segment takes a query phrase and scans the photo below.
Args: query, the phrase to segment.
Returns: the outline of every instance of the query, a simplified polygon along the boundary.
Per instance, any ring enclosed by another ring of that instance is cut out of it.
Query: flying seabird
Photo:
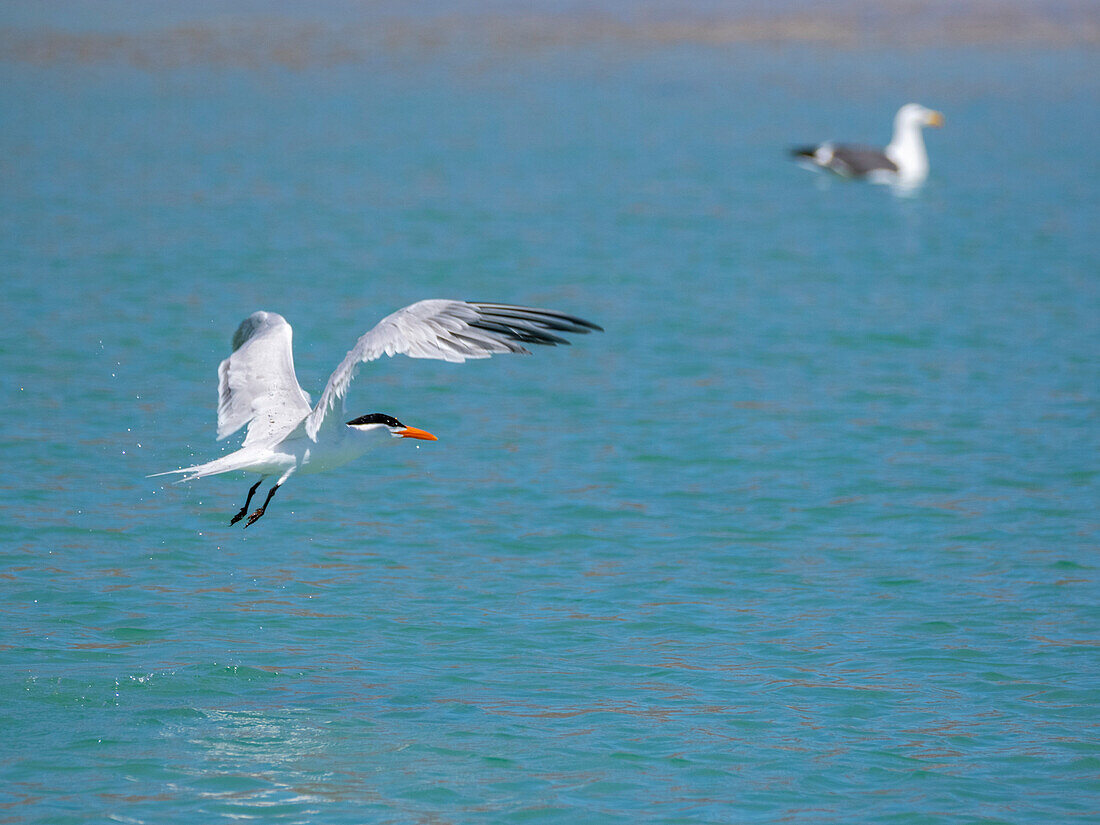
[[[547,345],[569,344],[562,334],[603,330],[589,321],[554,311],[501,304],[436,299],[420,301],[388,315],[362,337],[333,372],[315,407],[298,383],[293,364],[292,327],[279,313],[256,311],[242,322],[232,338],[232,354],[219,365],[218,441],[248,425],[241,449],[210,462],[153,475],[182,474],[181,482],[238,470],[260,474],[260,478],[249,490],[244,506],[230,521],[230,526],[244,518],[259,486],[267,477],[277,477],[263,504],[248,517],[246,528],[262,517],[273,495],[292,474],[320,472],[347,464],[380,443],[397,439],[439,440],[429,432],[403,424],[390,414],[374,413],[349,419],[332,411],[343,400],[360,364],[396,354],[455,362],[484,358],[496,353],[529,353],[524,344]]]

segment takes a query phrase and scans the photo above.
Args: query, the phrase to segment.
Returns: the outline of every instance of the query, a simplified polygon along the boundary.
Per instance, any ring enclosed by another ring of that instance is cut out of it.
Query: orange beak
[[[943,114],[937,111],[932,111],[928,118],[928,125],[937,128],[943,127],[944,123],[944,118]]]
[[[439,439],[436,436],[422,429],[407,426],[396,434],[403,438],[410,438],[422,440],[435,441]]]

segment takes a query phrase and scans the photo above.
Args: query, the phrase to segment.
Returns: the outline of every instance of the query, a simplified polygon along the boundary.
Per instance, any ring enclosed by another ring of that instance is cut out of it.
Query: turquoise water
[[[0,91],[0,216],[4,474],[0,482],[0,820],[9,822],[608,823],[1055,823],[1100,818],[1097,410],[1100,399],[1100,255],[1096,246],[1100,64],[1094,51],[944,49],[904,51],[582,42],[529,49],[388,51],[342,60],[7,59]],[[252,529],[227,528],[250,483],[243,476],[165,487],[144,475],[215,456],[216,368],[240,319],[257,308],[281,312],[294,324],[299,378],[314,394],[357,336],[387,312],[426,296],[516,302],[575,312],[607,329],[562,348],[460,366],[400,359],[364,368],[348,402],[353,414],[384,410],[441,438],[416,450],[403,443],[330,474],[291,480]],[[895,107],[911,98],[946,112],[947,128],[928,135],[933,176],[918,196],[816,178],[786,161],[787,145],[831,137],[884,142]]]

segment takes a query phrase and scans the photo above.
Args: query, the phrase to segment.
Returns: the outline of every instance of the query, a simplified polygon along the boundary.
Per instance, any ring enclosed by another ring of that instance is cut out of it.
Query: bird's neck
[[[315,442],[310,439],[299,440],[299,473],[315,473],[334,469],[357,459],[374,448],[385,442],[383,439],[349,429],[345,428],[331,431],[322,430],[322,436]]]
[[[377,447],[391,437],[387,434],[384,436],[376,432],[363,432],[345,426],[336,431],[331,441],[335,449],[343,453],[357,457]]]
[[[902,179],[914,182],[922,180],[927,176],[929,165],[921,127],[910,121],[896,123],[892,140],[885,150],[887,157],[896,164]]]

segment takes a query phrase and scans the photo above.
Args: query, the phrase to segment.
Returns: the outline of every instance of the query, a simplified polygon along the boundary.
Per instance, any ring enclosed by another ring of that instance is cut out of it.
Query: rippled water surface
[[[1100,259],[1096,242],[1100,68],[1095,51],[888,50],[584,41],[527,49],[397,49],[340,60],[142,61],[49,56],[5,61],[0,89],[0,211],[4,474],[0,478],[0,822],[535,822],[1052,823],[1100,818],[1098,515]],[[460,366],[402,359],[365,367],[348,400],[351,413],[384,411],[441,437],[416,449],[403,442],[330,474],[292,479],[248,531],[226,527],[251,482],[240,476],[165,487],[144,475],[215,456],[216,370],[238,321],[256,308],[281,312],[294,324],[299,379],[314,394],[357,336],[390,310],[429,296],[543,305],[588,317],[607,329],[565,347]],[[885,142],[894,109],[911,98],[945,111],[948,127],[928,135],[933,177],[916,196],[817,178],[786,161],[787,145],[832,137]]]

